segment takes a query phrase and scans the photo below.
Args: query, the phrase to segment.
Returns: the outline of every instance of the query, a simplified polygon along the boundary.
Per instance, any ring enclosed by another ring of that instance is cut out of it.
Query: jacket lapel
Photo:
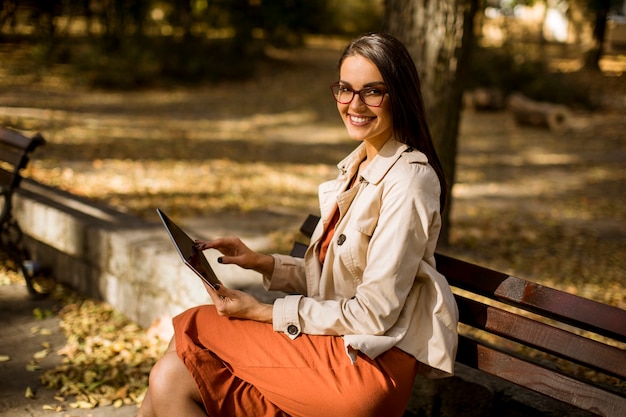
[[[411,148],[407,145],[397,141],[392,138],[386,142],[380,150],[378,154],[361,175],[367,182],[375,185],[380,182],[395,163],[404,155],[410,158],[412,163],[427,163],[428,159],[424,154]]]

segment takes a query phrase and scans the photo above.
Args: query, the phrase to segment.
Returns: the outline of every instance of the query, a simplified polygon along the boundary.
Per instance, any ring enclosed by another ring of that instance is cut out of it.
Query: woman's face
[[[367,142],[379,150],[392,135],[393,129],[391,106],[388,94],[384,95],[383,101],[380,107],[367,106],[356,93],[349,104],[337,103],[338,110],[344,122],[349,136],[354,139]],[[381,73],[372,61],[360,55],[353,55],[345,58],[340,68],[340,82],[342,86],[357,91],[369,87],[385,89],[385,87]]]

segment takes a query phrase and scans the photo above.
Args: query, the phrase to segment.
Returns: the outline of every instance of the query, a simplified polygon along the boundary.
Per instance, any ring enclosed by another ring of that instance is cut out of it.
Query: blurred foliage
[[[535,100],[563,104],[574,107],[580,107],[591,110],[598,108],[597,98],[594,94],[594,84],[592,77],[586,77],[584,71],[570,72],[561,72],[552,70],[549,65],[551,56],[533,56],[529,51],[525,51],[519,47],[508,45],[504,47],[476,47],[474,51],[467,88],[471,89],[479,87],[495,88],[503,92],[506,97],[514,92],[519,92]]]
[[[583,107],[590,110],[595,110],[601,105],[594,93],[594,84],[580,73],[551,72],[540,74],[534,78],[520,90],[525,95],[538,101],[541,101],[564,104],[573,107]]]
[[[382,1],[286,0],[232,0],[222,1],[198,0],[132,0],[71,2],[58,0],[5,0],[0,3],[0,42],[27,42],[33,46],[32,58],[35,66],[44,68],[60,64],[66,66],[70,77],[92,86],[108,88],[142,87],[163,83],[190,83],[228,79],[242,79],[254,75],[257,64],[266,58],[268,48],[285,48],[302,46],[306,34],[350,34],[379,29],[382,15]]]
[[[32,60],[42,66],[52,63],[65,67],[66,77],[72,80],[73,84],[79,83],[94,87],[115,89],[137,88],[173,84],[192,84],[196,82],[247,78],[253,75],[258,61],[262,58],[260,54],[243,59],[233,51],[229,43],[221,40],[202,40],[192,43],[172,38],[144,38],[139,41],[132,39],[121,40],[115,53],[109,52],[104,44],[81,40],[57,45],[52,48],[41,45],[32,48]]]

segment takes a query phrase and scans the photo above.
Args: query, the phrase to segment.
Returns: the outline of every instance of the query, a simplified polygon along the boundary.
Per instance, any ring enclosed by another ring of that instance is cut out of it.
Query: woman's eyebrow
[[[383,86],[386,84],[382,81],[372,81],[374,82],[370,82],[363,85],[363,88],[378,86]],[[345,85],[348,86],[352,87],[352,84],[349,82],[343,80],[339,80],[340,83]]]

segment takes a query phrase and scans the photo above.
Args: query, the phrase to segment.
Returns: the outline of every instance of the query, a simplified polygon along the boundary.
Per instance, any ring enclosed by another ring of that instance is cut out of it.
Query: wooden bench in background
[[[626,311],[615,307],[584,298],[441,254],[436,253],[437,268],[447,279],[454,291],[460,313],[458,362],[470,367],[595,414],[609,417],[626,416]],[[309,239],[320,218],[311,214],[299,230]],[[307,244],[296,243],[292,251],[293,256],[303,257]]]
[[[28,164],[30,154],[38,147],[46,142],[39,133],[30,138],[16,131],[0,127],[0,193],[2,197],[2,210],[0,214],[0,246],[2,250],[16,265],[22,272],[26,281],[28,290],[31,295],[36,297],[45,295],[45,291],[35,284],[35,272],[28,262],[29,256],[21,244],[22,232],[12,213],[14,192],[19,188],[22,179],[21,172]]]

